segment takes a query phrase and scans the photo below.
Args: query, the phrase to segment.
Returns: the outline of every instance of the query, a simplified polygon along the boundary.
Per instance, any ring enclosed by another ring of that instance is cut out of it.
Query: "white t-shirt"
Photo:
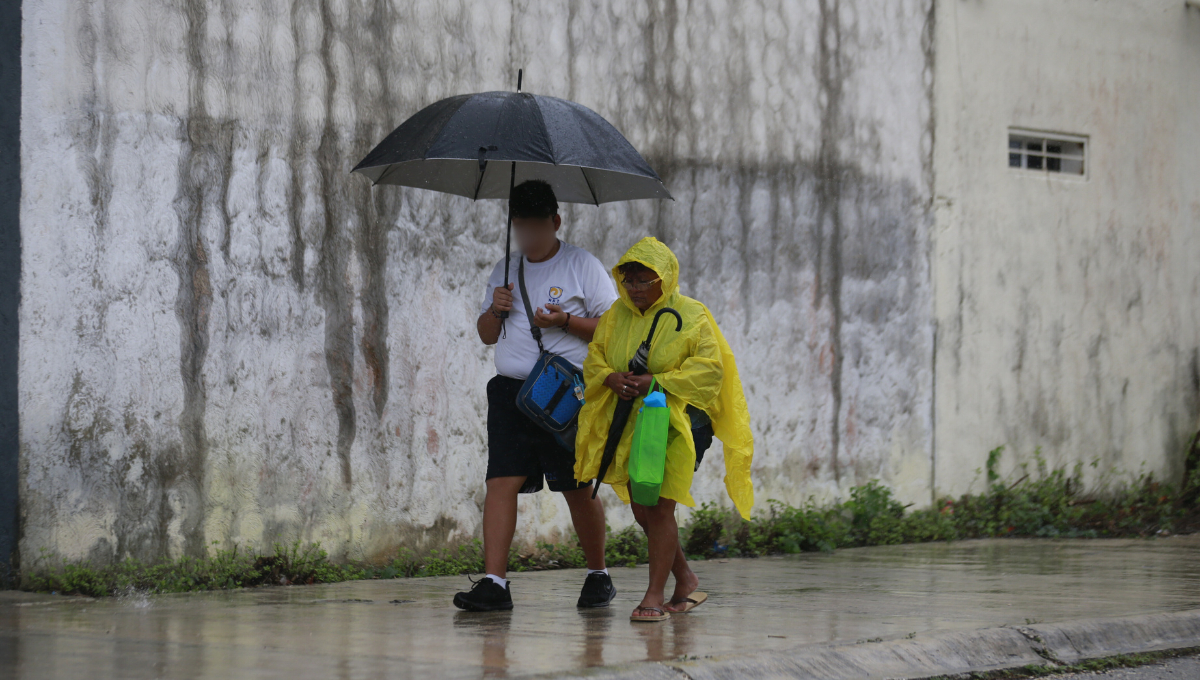
[[[599,260],[584,249],[560,242],[559,251],[551,258],[543,262],[524,262],[525,282],[533,311],[548,304],[561,305],[563,311],[577,317],[596,318],[602,314],[619,298],[612,277]],[[513,285],[513,307],[495,348],[495,363],[498,374],[523,380],[527,377],[539,355],[538,346],[531,333],[518,281],[519,253],[511,257],[509,280]],[[562,356],[581,369],[587,353],[588,342],[559,328],[542,329],[543,346],[549,351]],[[486,313],[492,303],[494,290],[504,284],[504,260],[500,259],[488,281],[480,313]]]

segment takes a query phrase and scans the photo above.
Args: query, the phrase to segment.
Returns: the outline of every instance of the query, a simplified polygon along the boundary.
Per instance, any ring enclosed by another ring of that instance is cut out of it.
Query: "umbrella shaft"
[[[511,260],[511,243],[512,221],[512,212],[511,201],[515,183],[515,177],[516,163],[514,160],[511,165],[509,195],[509,202],[506,233],[506,242],[505,275],[504,282],[506,289],[510,283],[509,276],[509,272]],[[510,313],[506,310],[501,313],[501,319],[507,319]],[[532,318],[530,322],[532,326]]]

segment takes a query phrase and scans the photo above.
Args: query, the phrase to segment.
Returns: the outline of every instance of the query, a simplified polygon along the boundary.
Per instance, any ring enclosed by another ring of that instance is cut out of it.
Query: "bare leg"
[[[646,506],[643,506],[636,503],[630,503],[635,520],[642,529],[646,532],[647,526],[648,510]]]
[[[505,579],[509,552],[516,526],[518,493],[526,477],[498,477],[487,480],[486,485],[487,491],[484,506],[483,527],[485,572]]]
[[[657,505],[643,507],[649,552],[649,586],[638,608],[634,611],[633,616],[653,616],[658,614],[643,608],[648,607],[664,609],[664,588],[679,549],[678,528],[674,515],[675,501],[661,497]]]
[[[666,611],[676,611],[682,608],[680,605],[687,596],[696,591],[699,585],[699,580],[688,564],[681,546],[676,540],[677,548],[671,568],[671,572],[675,579],[675,588],[671,598],[665,607]],[[635,519],[642,528],[646,531],[650,508],[634,503],[632,507]]]
[[[602,501],[598,498],[592,499],[592,489],[589,487],[562,493],[569,507],[575,529],[589,569],[600,570],[605,568],[605,515]]]
[[[681,547],[677,543],[677,550],[671,570],[675,578],[675,588],[671,598],[666,607],[668,611],[676,611],[682,608],[683,600],[698,589],[699,583],[698,578],[690,568]]]

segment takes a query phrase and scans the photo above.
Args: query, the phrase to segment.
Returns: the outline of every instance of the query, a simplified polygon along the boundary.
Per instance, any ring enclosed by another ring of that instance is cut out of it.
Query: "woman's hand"
[[[635,386],[637,390],[637,395],[642,396],[646,396],[649,392],[654,377],[650,374],[636,375],[632,373],[627,373],[626,376]]]
[[[545,310],[539,306],[535,312],[533,323],[540,328],[544,328],[561,327],[567,320],[567,314],[562,311],[561,305],[549,304],[545,304]]]
[[[648,374],[638,375],[631,372],[624,372],[620,373],[614,372],[605,379],[604,384],[614,391],[621,399],[628,400],[648,394],[654,376]]]
[[[630,400],[638,396],[637,385],[635,381],[631,379],[633,374],[627,372],[623,373],[617,372],[612,372],[604,379],[604,385],[608,387],[622,400]]]

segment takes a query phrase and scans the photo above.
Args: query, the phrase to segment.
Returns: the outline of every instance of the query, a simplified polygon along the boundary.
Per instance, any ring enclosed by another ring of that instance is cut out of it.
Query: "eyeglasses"
[[[627,290],[634,291],[646,291],[652,288],[654,284],[663,280],[661,278],[657,278],[650,281],[643,282],[624,280],[623,279],[622,284]]]

